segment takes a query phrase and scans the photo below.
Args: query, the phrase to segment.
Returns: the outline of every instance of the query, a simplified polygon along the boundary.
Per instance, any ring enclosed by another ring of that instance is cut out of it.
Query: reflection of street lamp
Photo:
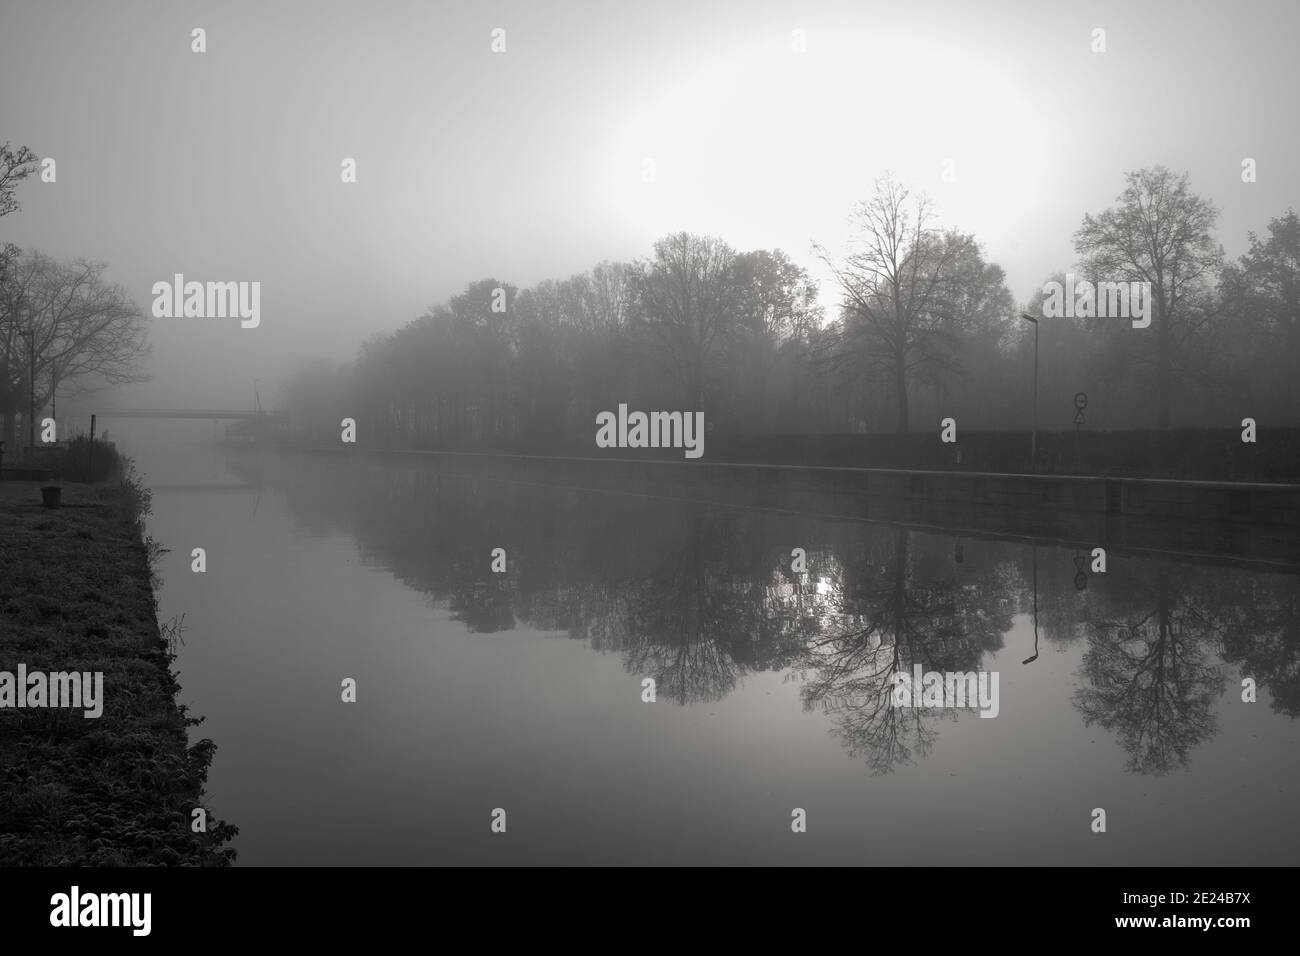
[[[1038,392],[1038,336],[1039,324],[1038,319],[1026,313],[1021,313],[1021,318],[1033,324],[1035,332],[1034,343],[1033,400],[1033,429],[1031,435],[1031,464],[1036,471],[1036,439]]]
[[[1038,628],[1038,618],[1037,599],[1038,595],[1037,582],[1037,572],[1036,543],[1033,547],[1033,615],[1034,637],[1034,654],[1022,662],[1022,664],[1027,664],[1036,660],[1038,656],[1038,643],[1039,639]]]

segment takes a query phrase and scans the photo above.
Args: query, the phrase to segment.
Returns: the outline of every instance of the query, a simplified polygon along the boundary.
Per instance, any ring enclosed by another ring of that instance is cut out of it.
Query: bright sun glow
[[[982,240],[995,246],[1014,241],[1014,226],[1026,212],[1006,197],[1035,194],[1050,167],[1045,124],[1009,74],[966,52],[929,45],[925,59],[917,60],[915,45],[857,36],[818,38],[803,55],[772,47],[715,61],[666,85],[658,99],[631,113],[614,138],[610,167],[625,171],[615,189],[619,217],[647,241],[678,229],[722,235],[737,248],[781,247],[807,265],[822,284],[823,304],[833,303],[828,274],[809,254],[814,239],[837,251],[846,237],[846,218],[854,202],[870,195],[875,179],[890,169],[912,190],[932,197],[939,222],[977,232]],[[946,159],[953,161],[954,181],[943,180]]]

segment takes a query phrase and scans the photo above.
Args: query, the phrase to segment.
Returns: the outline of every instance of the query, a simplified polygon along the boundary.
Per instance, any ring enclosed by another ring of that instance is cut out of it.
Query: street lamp
[[[1036,442],[1037,420],[1038,390],[1038,337],[1039,323],[1038,319],[1026,313],[1021,313],[1021,318],[1033,324],[1035,333],[1034,338],[1033,409],[1033,428],[1031,434],[1031,466],[1036,472]]]
[[[30,454],[35,448],[35,374],[36,364],[35,341],[35,328],[22,330],[19,334],[28,340],[29,350],[29,442],[28,450]]]

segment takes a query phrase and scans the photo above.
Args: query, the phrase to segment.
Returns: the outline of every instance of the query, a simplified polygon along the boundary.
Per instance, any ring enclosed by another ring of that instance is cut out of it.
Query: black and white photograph
[[[712,895],[710,870],[780,871],[734,878],[735,903],[814,889],[794,869],[852,869],[853,890],[924,926],[934,892],[904,889],[917,878],[962,890],[968,910],[1056,933],[1244,944],[1285,919],[1274,878],[1300,863],[1300,12],[1295,0],[920,0],[265,0],[0,0],[0,923],[51,942],[192,941],[210,930],[261,942],[370,919],[394,934],[419,927],[431,870],[566,869],[565,888],[525,875],[511,895],[623,896],[597,870],[682,869],[682,894]],[[270,912],[318,909],[309,926],[260,928]]]

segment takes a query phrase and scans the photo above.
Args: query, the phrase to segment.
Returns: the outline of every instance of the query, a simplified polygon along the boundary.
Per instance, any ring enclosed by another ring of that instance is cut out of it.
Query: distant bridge
[[[287,413],[283,411],[268,411],[264,412],[244,410],[206,409],[108,409],[96,411],[99,419],[182,419],[215,421],[220,420],[261,420],[278,423],[286,421]]]

